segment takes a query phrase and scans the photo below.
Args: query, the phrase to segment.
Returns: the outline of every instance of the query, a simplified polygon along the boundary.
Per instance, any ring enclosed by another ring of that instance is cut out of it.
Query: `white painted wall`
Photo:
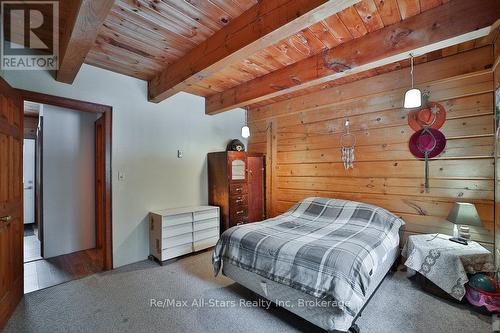
[[[48,105],[43,105],[43,195],[44,257],[48,258],[88,249],[95,247],[95,122],[98,116],[97,114],[77,111]]]
[[[23,150],[23,194],[24,194],[23,198],[24,224],[30,224],[35,223],[35,206],[34,185],[35,173],[35,140],[31,139],[24,139]]]
[[[159,104],[147,103],[147,82],[124,76],[90,66],[84,64],[73,85],[56,82],[49,73],[41,71],[5,71],[1,75],[14,87],[109,105],[113,106],[113,138],[112,149],[113,183],[113,237],[114,263],[115,267],[145,259],[148,254],[148,242],[147,215],[150,210],[201,204],[207,204],[207,171],[206,156],[208,152],[224,150],[227,142],[233,138],[240,138],[240,132],[245,120],[244,111],[240,109],[213,116],[204,115],[204,99],[190,94],[180,93]],[[119,171],[125,173],[125,180],[118,182],[117,175]],[[177,149],[183,149],[184,159],[177,159]]]

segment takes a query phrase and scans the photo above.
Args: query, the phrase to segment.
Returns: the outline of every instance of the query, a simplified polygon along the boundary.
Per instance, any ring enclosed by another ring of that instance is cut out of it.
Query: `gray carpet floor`
[[[258,300],[253,293],[224,277],[213,278],[210,252],[204,252],[161,267],[154,263],[146,261],[31,293],[26,295],[5,328],[6,332],[177,332],[206,332],[211,333],[234,332],[244,333],[249,332],[269,333],[278,332],[324,332],[313,325],[281,308],[272,307],[268,310],[262,308],[228,307],[175,307],[155,308],[150,306],[151,299],[160,300],[170,298],[187,301],[191,304],[194,299],[200,299],[239,302],[240,298]],[[402,332],[491,332],[491,317],[474,312],[469,307],[448,302],[425,293],[406,277],[404,272],[400,271],[387,277],[357,322],[363,333]]]

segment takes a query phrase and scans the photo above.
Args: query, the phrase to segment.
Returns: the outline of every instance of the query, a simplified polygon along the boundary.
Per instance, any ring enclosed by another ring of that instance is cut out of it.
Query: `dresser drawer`
[[[188,233],[176,236],[170,237],[170,235],[164,235],[164,237],[162,240],[162,250],[169,248],[175,247],[181,245],[191,243],[193,242],[193,233],[191,232],[189,233]]]
[[[181,214],[164,216],[162,219],[162,227],[186,223],[194,221],[193,220],[193,213],[185,213]]]
[[[236,226],[242,225],[248,223],[248,218],[246,217],[242,217],[238,218],[234,218],[230,219],[230,225],[231,227]]]
[[[229,225],[231,227],[245,224],[249,223],[248,221],[248,217],[246,216],[242,217],[234,218],[230,218]]]
[[[219,229],[217,226],[216,228],[204,229],[205,230],[195,231],[193,234],[193,241],[196,242],[205,239],[209,238],[218,237],[219,235]]]
[[[230,210],[230,217],[232,220],[235,219],[247,219],[248,217],[248,207],[246,206],[238,206],[234,207],[231,207]]]
[[[204,239],[199,241],[195,241],[193,245],[193,247],[194,251],[198,251],[209,248],[216,245],[219,238],[219,236],[218,236],[206,239]]]
[[[162,256],[161,260],[163,261],[183,255],[190,253],[193,251],[193,243],[188,243],[190,244],[186,244],[166,249],[162,250]]]
[[[170,237],[184,234],[189,233],[193,231],[193,225],[191,222],[187,223],[186,223],[174,225],[165,225],[162,229],[162,234],[167,237]]]
[[[245,183],[234,183],[230,184],[230,195],[231,197],[241,195],[243,194],[247,194],[248,192],[247,184]]]
[[[209,219],[200,221],[195,221],[193,225],[194,232],[195,231],[197,231],[212,228],[219,227],[220,223],[218,218],[211,218],[213,219]]]
[[[149,219],[149,238],[150,242],[149,246],[151,255],[161,261],[167,260],[194,252],[195,244],[197,249],[202,249],[213,246],[219,237],[220,225],[220,208],[217,206],[196,206],[192,207],[183,207],[160,210],[150,212]]]
[[[243,206],[248,206],[248,196],[245,194],[241,195],[234,195],[230,197],[230,207]]]
[[[219,216],[219,211],[216,207],[215,209],[206,210],[202,211],[194,212],[194,221],[207,220],[207,219],[218,218]]]

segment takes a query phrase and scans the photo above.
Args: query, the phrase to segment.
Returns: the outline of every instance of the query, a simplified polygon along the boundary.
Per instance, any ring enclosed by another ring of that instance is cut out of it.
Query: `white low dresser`
[[[162,262],[179,256],[198,251],[214,246],[218,241],[220,233],[220,212],[219,207],[213,206],[197,206],[169,209],[150,212],[150,254],[161,263]]]

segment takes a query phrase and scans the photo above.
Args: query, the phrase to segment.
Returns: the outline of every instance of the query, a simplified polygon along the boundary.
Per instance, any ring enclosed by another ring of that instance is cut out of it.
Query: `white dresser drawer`
[[[184,207],[167,209],[150,212],[149,223],[150,255],[159,261],[162,262],[199,250],[205,249],[214,246],[219,238],[220,228],[220,209],[216,206],[195,206],[193,207]]]
[[[198,231],[200,230],[212,228],[219,227],[219,223],[220,223],[218,218],[211,218],[211,219],[196,221],[194,221],[193,226],[194,231]]]
[[[163,227],[171,225],[175,225],[180,224],[191,222],[193,221],[193,214],[191,213],[184,213],[182,214],[173,215],[165,216],[163,217],[162,222]]]
[[[165,248],[162,252],[162,256],[161,260],[163,261],[180,256],[186,254],[191,253],[193,250],[193,245],[194,244],[190,243],[166,249]]]
[[[196,221],[209,219],[213,218],[217,218],[219,217],[219,213],[217,208],[212,209],[194,212],[194,220]]]
[[[219,229],[217,226],[216,228],[204,229],[205,230],[195,231],[193,234],[193,239],[195,242],[201,240],[214,237],[219,237]]]
[[[171,237],[164,237],[162,241],[162,250],[193,242],[193,233],[189,233],[175,236]],[[167,236],[169,235],[164,235]]]
[[[193,231],[193,225],[191,222],[187,223],[186,223],[174,225],[166,225],[162,228],[162,232],[164,236],[169,237],[175,236],[191,232]]]
[[[193,247],[194,251],[199,251],[213,246],[216,245],[217,242],[219,238],[219,236],[218,236],[198,241],[196,241],[193,243]]]

